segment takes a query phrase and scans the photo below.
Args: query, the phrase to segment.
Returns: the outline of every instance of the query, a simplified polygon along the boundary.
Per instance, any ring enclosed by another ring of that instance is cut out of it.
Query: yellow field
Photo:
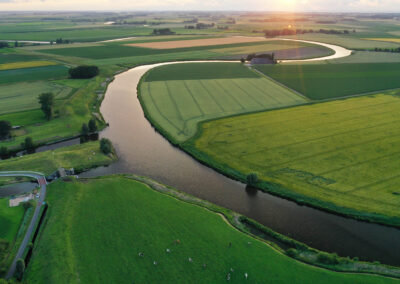
[[[49,66],[53,65],[57,65],[57,63],[56,62],[48,61],[29,61],[25,62],[17,62],[2,64],[0,64],[0,70],[20,69],[27,68],[36,67]]]
[[[400,43],[400,38],[365,38],[363,39],[377,41],[391,42]]]
[[[215,161],[245,174],[256,173],[262,180],[281,184],[293,194],[297,194],[341,207],[354,209],[369,214],[377,214],[394,217],[386,223],[400,222],[400,192],[399,188],[400,174],[400,166],[398,162],[400,157],[400,129],[399,124],[400,98],[393,95],[375,95],[355,98],[280,110],[233,117],[207,122],[202,127],[203,133],[194,143],[195,148],[205,153]]]

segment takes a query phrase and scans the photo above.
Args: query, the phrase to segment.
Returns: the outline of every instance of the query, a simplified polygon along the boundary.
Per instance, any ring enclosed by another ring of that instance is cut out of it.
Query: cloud
[[[348,12],[400,12],[400,0],[296,0],[292,1],[276,0],[272,1],[268,0],[195,0],[146,0],[142,1],[122,0],[21,0],[0,0],[0,11],[11,10],[225,10],[248,11],[303,11]]]

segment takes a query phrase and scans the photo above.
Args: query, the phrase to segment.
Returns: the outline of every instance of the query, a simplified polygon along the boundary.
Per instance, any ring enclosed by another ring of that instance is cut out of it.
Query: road
[[[26,248],[30,241],[33,232],[34,232],[37,221],[40,216],[41,209],[46,195],[46,188],[47,182],[45,176],[41,173],[26,171],[27,172],[21,171],[5,171],[0,173],[0,177],[28,177],[35,178],[41,188],[39,198],[32,218],[23,240],[13,261],[6,275],[6,279],[10,279],[14,274],[16,267],[16,263],[19,258],[21,258],[26,249]]]

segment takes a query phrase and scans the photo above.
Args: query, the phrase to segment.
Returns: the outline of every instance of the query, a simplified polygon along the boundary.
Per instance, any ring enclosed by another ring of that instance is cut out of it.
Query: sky
[[[107,10],[124,11],[175,10],[191,10],[214,11],[221,11],[225,10],[234,11],[285,11],[292,12],[299,11],[324,12],[400,12],[400,0],[144,0],[140,1],[136,0],[0,0],[0,11],[29,11],[36,10],[41,11],[64,10]]]

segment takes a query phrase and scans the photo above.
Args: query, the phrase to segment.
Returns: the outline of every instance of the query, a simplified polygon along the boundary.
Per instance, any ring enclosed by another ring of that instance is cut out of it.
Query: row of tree
[[[321,29],[317,30],[311,29],[301,29],[283,28],[285,29],[277,30],[265,30],[263,31],[266,37],[271,37],[282,36],[293,35],[311,33],[335,34],[348,34],[351,32],[348,30],[339,30],[329,29],[331,30],[325,29]],[[353,30],[353,34],[357,31]]]
[[[198,23],[195,25],[187,25],[183,28],[188,29],[206,29],[215,27],[215,23],[208,24],[202,23]]]
[[[169,28],[163,28],[161,29],[154,29],[152,34],[157,35],[171,35],[176,33],[174,32]]]

